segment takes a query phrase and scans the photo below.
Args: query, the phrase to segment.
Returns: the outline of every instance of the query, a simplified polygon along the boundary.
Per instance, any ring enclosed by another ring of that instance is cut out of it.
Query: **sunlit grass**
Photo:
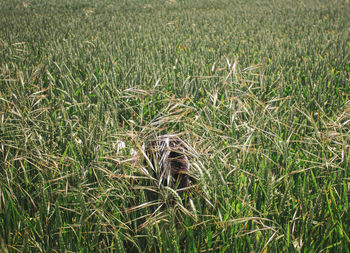
[[[75,1],[16,1],[0,2],[0,248],[6,252],[94,252],[98,251],[127,252],[317,252],[329,251],[347,252],[350,241],[349,195],[350,85],[349,4],[345,1],[216,1]],[[149,140],[163,134],[178,134],[191,148],[191,174],[196,180],[182,196],[176,190],[159,183],[159,179],[152,174],[152,166],[143,147]]]

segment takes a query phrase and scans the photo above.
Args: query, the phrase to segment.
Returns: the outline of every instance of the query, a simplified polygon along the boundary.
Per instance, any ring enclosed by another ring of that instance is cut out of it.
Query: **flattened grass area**
[[[220,0],[159,1],[65,0],[5,0],[0,2],[0,247],[3,252],[296,252],[348,252],[350,243],[350,210],[349,206],[350,178],[350,76],[350,6],[349,1],[303,0],[262,1]],[[144,154],[142,145],[153,136],[177,132],[197,153],[191,159],[191,174],[198,180],[181,196],[175,190],[160,184]]]

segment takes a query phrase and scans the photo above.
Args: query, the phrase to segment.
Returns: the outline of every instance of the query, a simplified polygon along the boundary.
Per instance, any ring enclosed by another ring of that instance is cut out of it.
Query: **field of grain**
[[[0,7],[0,251],[7,252],[311,252],[348,252],[350,243],[350,14],[349,0],[280,0],[123,0],[2,0]],[[184,194],[159,182],[144,150],[145,143],[157,135],[176,134],[192,148],[190,175],[196,179]]]

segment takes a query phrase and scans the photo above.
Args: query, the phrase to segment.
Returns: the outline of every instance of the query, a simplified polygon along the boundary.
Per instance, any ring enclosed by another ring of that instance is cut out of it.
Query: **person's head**
[[[187,174],[190,168],[190,165],[188,155],[188,149],[186,143],[182,141],[179,137],[170,135],[164,135],[152,140],[147,144],[146,149],[146,154],[151,162],[156,175],[161,184],[176,188],[184,188],[190,186],[190,182],[188,174]]]

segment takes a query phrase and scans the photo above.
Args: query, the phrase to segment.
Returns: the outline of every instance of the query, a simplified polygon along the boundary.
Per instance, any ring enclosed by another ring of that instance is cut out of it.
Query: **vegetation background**
[[[350,238],[349,194],[350,190],[350,84],[350,4],[348,0],[277,0],[191,0],[185,1],[127,0],[1,0],[0,5],[0,246],[3,252],[333,252],[349,252]],[[166,133],[177,133],[196,151],[191,160],[191,172],[197,180],[181,199],[176,190],[159,184],[144,156],[142,146],[150,137]]]

